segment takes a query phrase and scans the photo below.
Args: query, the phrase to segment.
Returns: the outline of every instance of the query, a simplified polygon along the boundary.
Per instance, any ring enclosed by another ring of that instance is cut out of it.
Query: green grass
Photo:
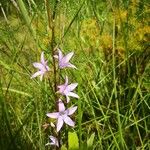
[[[55,100],[52,88],[54,78],[52,70],[42,83],[39,78],[31,79],[31,75],[36,71],[31,63],[39,61],[41,52],[44,51],[52,69],[52,47],[60,47],[66,53],[70,51],[75,52],[72,62],[77,66],[77,70],[67,69],[61,72],[61,80],[63,83],[63,77],[68,74],[72,82],[78,82],[78,86],[77,93],[81,96],[79,100],[73,99],[69,105],[78,104],[78,111],[73,117],[76,122],[75,128],[69,128],[64,126],[61,136],[64,150],[73,146],[72,137],[77,144],[75,149],[79,146],[79,150],[146,150],[150,149],[150,101],[150,60],[150,53],[149,42],[150,36],[148,0],[140,1],[135,0],[125,1],[108,0],[106,1],[76,0],[52,1],[48,0],[47,2],[34,0],[30,1],[17,0],[17,9],[12,2],[8,2],[3,0],[0,7],[0,115],[1,119],[0,134],[0,150],[7,150],[27,149],[36,150],[55,149],[52,147],[44,147],[48,141],[48,137],[52,132],[51,128],[44,129],[43,125],[51,121],[46,117],[46,113],[55,110]],[[54,34],[52,35],[51,25],[55,25],[53,29]],[[51,22],[54,16],[56,22]],[[16,10],[20,7],[20,11]],[[53,46],[50,45],[53,41]]]

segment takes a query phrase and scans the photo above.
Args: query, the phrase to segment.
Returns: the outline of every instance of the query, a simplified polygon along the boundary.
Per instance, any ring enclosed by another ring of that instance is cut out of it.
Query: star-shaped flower
[[[46,146],[50,145],[54,145],[58,147],[59,147],[58,139],[57,138],[53,136],[49,136],[49,137],[51,141],[51,142],[46,144]]]
[[[77,107],[78,106],[72,107],[71,107],[65,110],[65,107],[63,102],[59,99],[58,108],[59,106],[59,112],[49,113],[46,114],[48,117],[57,119],[57,132],[59,132],[62,127],[64,123],[64,122],[70,126],[72,126],[72,128],[75,124],[69,116],[71,115],[76,111]]]
[[[61,69],[68,67],[72,68],[76,68],[74,65],[69,62],[72,57],[74,54],[74,52],[71,52],[69,53],[65,56],[63,56],[63,54],[59,48],[58,51],[58,55],[53,56],[58,59],[59,67]]]
[[[70,100],[69,96],[77,98],[79,98],[79,97],[76,93],[72,92],[76,87],[77,87],[78,83],[73,83],[69,85],[68,84],[68,78],[66,75],[65,82],[63,85],[59,85],[58,88],[59,88],[58,93],[59,93],[66,96],[67,102],[67,104]]]
[[[39,63],[37,62],[33,63],[33,66],[39,70],[34,74],[30,77],[32,78],[36,78],[34,77],[40,76],[40,80],[42,81],[43,77],[44,74],[50,70],[50,69],[47,64],[47,62],[44,58],[44,52],[42,52],[41,55],[41,62]]]

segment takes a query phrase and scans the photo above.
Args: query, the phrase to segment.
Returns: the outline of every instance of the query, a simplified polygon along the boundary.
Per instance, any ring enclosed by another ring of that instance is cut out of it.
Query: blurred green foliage
[[[78,114],[74,117],[77,123],[75,128],[70,130],[75,130],[78,136],[80,148],[85,149],[89,143],[91,149],[99,150],[112,149],[117,149],[124,150],[129,149],[133,150],[142,149],[150,149],[150,118],[149,114],[150,110],[150,61],[150,49],[149,0],[119,0],[106,1],[104,0],[67,0],[59,1],[55,9],[55,0],[48,0],[51,15],[56,11],[55,28],[55,46],[59,46],[66,53],[71,50],[75,51],[75,55],[73,61],[76,66],[78,66],[78,70],[74,71],[66,70],[70,76],[72,81],[76,80],[79,84],[78,91],[80,97],[79,101],[74,101],[79,107]],[[23,12],[19,8],[18,1],[16,0],[16,7],[11,1],[5,0],[1,0],[0,16],[0,115],[1,119],[0,134],[0,149],[5,150],[30,149],[52,149],[44,146],[48,141],[48,137],[51,133],[51,128],[42,128],[45,122],[49,123],[45,115],[48,111],[52,111],[54,107],[54,102],[53,91],[49,88],[48,79],[41,83],[38,79],[31,80],[30,77],[34,72],[32,63],[39,60],[41,51],[44,51],[49,61],[50,66],[52,61],[50,44],[51,38],[51,30],[48,26],[48,18],[45,1],[41,0],[24,0],[24,5],[27,10],[27,15],[31,21],[27,22],[23,16]],[[61,134],[64,147],[68,146],[66,132],[70,131],[64,128],[64,130]],[[32,27],[36,33],[36,37],[34,38],[30,28]],[[53,76],[50,72],[50,82],[53,82]]]

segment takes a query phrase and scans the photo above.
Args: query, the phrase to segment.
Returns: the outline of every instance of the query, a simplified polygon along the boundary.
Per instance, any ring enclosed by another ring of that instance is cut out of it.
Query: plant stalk
[[[57,75],[56,64],[54,56],[55,54],[55,24],[56,10],[58,2],[58,0],[55,0],[54,6],[52,14],[51,13],[50,9],[49,0],[46,0],[46,6],[48,18],[48,26],[51,32],[51,38],[50,42],[51,41],[50,45],[51,49],[51,53],[52,57],[53,65],[54,81],[54,89],[55,95],[54,93],[55,97],[56,107],[57,111],[59,111],[58,104],[58,98],[56,93],[57,91]],[[60,140],[60,131],[57,136],[57,137],[59,144],[59,148],[57,147],[56,146],[56,150],[59,150],[60,149],[61,145]]]

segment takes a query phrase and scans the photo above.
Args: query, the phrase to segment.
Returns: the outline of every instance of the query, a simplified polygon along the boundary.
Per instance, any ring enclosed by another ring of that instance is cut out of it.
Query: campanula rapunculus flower
[[[55,147],[55,144],[58,148],[59,146],[58,139],[57,138],[53,136],[49,136],[49,137],[51,141],[51,142],[46,144],[46,146],[50,145],[54,145]]]
[[[68,84],[68,78],[66,75],[65,82],[65,83],[61,85],[58,86],[59,89],[58,92],[59,93],[66,96],[67,102],[68,104],[70,100],[69,96],[77,98],[79,98],[79,97],[76,93],[72,92],[78,85],[78,83],[73,83],[69,85]]]
[[[71,52],[64,56],[63,55],[62,51],[59,49],[58,50],[58,55],[53,56],[58,59],[59,67],[61,69],[68,67],[72,68],[76,68],[74,65],[69,62],[72,57],[74,54],[74,52]]]
[[[44,57],[44,52],[42,52],[41,55],[41,62],[39,63],[37,62],[33,63],[33,66],[39,70],[34,74],[30,77],[32,78],[36,78],[34,77],[40,76],[40,80],[42,81],[44,74],[50,70],[50,69],[47,64],[47,62]]]
[[[72,128],[75,124],[73,120],[72,122],[72,120],[69,116],[71,115],[76,111],[77,107],[78,106],[72,107],[71,107],[65,110],[65,107],[63,102],[59,99],[58,105],[59,109],[59,112],[49,113],[46,114],[48,117],[57,119],[57,126],[56,124],[57,128],[57,132],[59,132],[62,127],[64,123],[64,122],[70,126],[72,126]]]

